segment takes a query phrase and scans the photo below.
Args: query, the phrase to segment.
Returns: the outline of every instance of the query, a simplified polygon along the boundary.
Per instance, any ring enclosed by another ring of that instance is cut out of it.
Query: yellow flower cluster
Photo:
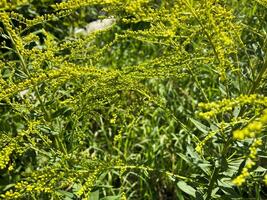
[[[267,184],[267,173],[264,177],[264,180],[263,180],[266,186]]]
[[[57,85],[61,83],[60,79],[58,78],[63,78],[63,82],[68,79],[72,78],[74,76],[81,76],[83,75],[95,73],[95,75],[99,74],[100,75],[104,73],[104,71],[103,70],[99,70],[96,68],[88,68],[90,67],[84,68],[78,68],[77,66],[66,63],[62,64],[63,67],[59,69],[51,70],[49,72],[45,73],[40,73],[34,77],[28,79],[22,82],[15,84],[10,85],[9,87],[4,90],[0,92],[0,100],[3,99],[7,98],[17,93],[35,85],[37,85],[46,80],[51,79],[55,79],[57,83]],[[66,66],[63,65],[67,64],[66,65]]]
[[[198,106],[201,109],[206,110],[206,112],[203,112],[199,113],[199,116],[205,118],[205,119],[209,119],[220,113],[231,111],[234,107],[238,106],[242,106],[247,104],[260,105],[267,106],[267,97],[260,95],[256,94],[252,94],[250,95],[241,95],[238,97],[234,99],[224,99],[220,101],[208,103],[199,103]]]
[[[35,192],[36,193],[50,193],[52,192],[52,188],[46,185],[46,182],[38,181],[34,183],[30,183],[26,181],[22,181],[15,184],[15,191],[11,189],[11,190],[6,191],[5,193],[1,195],[2,198],[7,200],[20,199],[24,197],[29,193]]]
[[[233,132],[233,137],[236,139],[242,140],[246,138],[253,138],[257,136],[257,135],[261,133],[263,126],[267,124],[267,110],[266,108],[263,112],[263,113],[258,120],[253,121],[250,123],[244,128],[240,130],[237,130]]]
[[[148,0],[135,0],[133,1],[129,1],[129,2],[125,7],[126,12],[136,14],[134,13],[140,10],[142,10],[142,4],[148,3],[150,1]]]
[[[126,194],[123,192],[121,195],[120,200],[127,200]]]
[[[21,194],[18,192],[13,192],[13,190],[11,190],[7,191],[5,194],[1,194],[0,197],[6,200],[10,200],[17,199],[21,197]]]
[[[248,159],[245,166],[242,170],[241,174],[235,178],[232,182],[234,184],[238,186],[240,186],[245,182],[247,177],[250,175],[249,170],[256,164],[255,161],[257,153],[257,147],[261,146],[262,144],[262,140],[260,139],[255,139],[250,148],[249,147],[250,153]]]
[[[72,11],[67,10],[63,10],[61,11],[60,11],[55,14],[45,14],[41,16],[38,16],[33,19],[27,19],[25,20],[28,27],[33,26],[37,24],[42,23],[45,21],[53,21],[58,20],[62,17],[68,16],[71,12]]]
[[[16,0],[12,1],[2,0],[0,2],[0,8],[3,10],[8,9],[6,10],[14,9],[18,6],[21,6],[28,3],[28,0]]]
[[[0,170],[5,168],[8,164],[10,160],[10,156],[13,152],[15,148],[16,144],[15,143],[11,143],[9,144],[0,151],[1,152],[0,157]]]
[[[91,190],[94,185],[95,182],[99,174],[101,168],[98,169],[96,169],[92,174],[91,173],[89,177],[82,187],[77,193],[78,196],[82,196],[85,193],[90,193]]]
[[[243,168],[241,174],[232,181],[232,183],[238,186],[240,186],[244,183],[246,179],[249,175],[248,168],[244,167],[246,168]]]
[[[215,131],[213,131],[209,133],[204,139],[205,140],[203,140],[199,143],[198,143],[196,148],[194,149],[199,153],[201,153],[204,145],[205,145],[207,141],[213,137],[217,132]]]
[[[68,169],[63,169],[69,166],[65,166],[65,160],[62,162],[57,162],[53,165],[49,165],[45,167],[41,170],[36,170],[29,175],[25,180],[15,183],[13,187],[0,196],[4,199],[10,200],[17,199],[25,199],[28,195],[32,195],[36,197],[45,193],[49,195],[53,193],[58,189],[63,189],[71,187],[75,181],[78,176],[79,178],[84,175],[84,172],[79,174],[76,170],[72,171]],[[67,155],[65,159],[73,159],[68,156]],[[66,171],[63,170],[68,170]]]
[[[267,0],[256,0],[256,1],[267,8]]]
[[[39,41],[39,37],[35,34],[33,33],[31,33],[29,34],[21,39],[23,39],[23,44],[25,45],[29,44],[34,41]]]
[[[71,0],[73,1],[69,1],[58,3],[57,3],[54,5],[53,6],[54,9],[59,10],[73,9],[73,10],[81,7],[88,6],[93,6],[98,4],[102,5],[114,3],[117,3],[121,0],[97,0],[91,1],[93,0]]]
[[[14,28],[12,26],[10,22],[10,18],[8,13],[2,12],[4,13],[0,13],[0,18],[2,23],[3,23],[8,34],[9,35],[12,42],[12,43],[16,45],[16,51],[23,51],[23,49],[24,49],[22,40],[16,32]]]
[[[40,123],[37,121],[31,121],[33,122],[29,122],[27,130],[21,130],[15,138],[11,138],[10,136],[6,135],[3,134],[1,140],[2,138],[2,142],[7,143],[2,148],[0,151],[0,170],[3,169],[5,169],[9,163],[11,159],[11,155],[15,152],[16,154],[20,154],[24,152],[24,150],[23,146],[20,145],[19,142],[24,139],[25,136],[31,138],[30,134],[36,133],[36,126]],[[12,163],[8,168],[9,171],[12,171],[14,167]]]

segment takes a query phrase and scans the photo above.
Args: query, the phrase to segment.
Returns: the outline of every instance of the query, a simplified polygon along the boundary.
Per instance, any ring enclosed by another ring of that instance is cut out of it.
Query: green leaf
[[[233,113],[234,117],[238,117],[239,114],[241,109],[240,106],[236,106],[238,107],[235,107]]]
[[[179,188],[180,189],[187,194],[191,196],[196,197],[196,189],[195,189],[191,186],[187,184],[187,183],[183,181],[179,181],[177,184],[177,185]]]
[[[261,166],[258,166],[257,169],[254,170],[254,172],[266,172],[267,170],[267,169]]]
[[[187,156],[181,153],[177,153],[178,156],[179,154],[179,157],[183,159],[186,163],[191,164],[192,164],[192,161],[189,160]]]
[[[120,199],[120,195],[116,195],[118,196],[108,196],[101,199],[102,200],[119,200]]]
[[[89,200],[99,200],[99,190],[97,190],[95,191],[90,193]]]
[[[64,198],[67,199],[72,199],[74,196],[74,194],[70,193],[72,192],[69,192],[62,190],[58,190],[57,193],[58,195],[66,197]]]
[[[209,132],[209,127],[208,127],[196,120],[192,118],[189,118],[190,120],[196,127],[198,129],[202,132],[206,134]]]

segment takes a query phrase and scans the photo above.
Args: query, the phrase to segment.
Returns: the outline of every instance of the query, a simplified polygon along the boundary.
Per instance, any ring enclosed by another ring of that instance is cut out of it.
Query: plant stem
[[[256,79],[253,83],[253,84],[249,90],[248,93],[248,95],[255,93],[255,91],[256,91],[258,87],[261,82],[263,75],[266,73],[267,69],[267,50],[265,50],[265,56],[263,65]],[[240,111],[239,116],[243,116],[244,112],[245,114],[246,108],[242,107]]]
[[[265,56],[263,65],[257,77],[249,91],[248,94],[251,94],[255,92],[255,91],[258,87],[261,81],[263,76],[267,70],[267,51],[265,51]]]
[[[184,1],[186,5],[190,10],[194,17],[197,21],[201,27],[203,32],[206,36],[209,41],[212,48],[215,56],[216,58],[219,63],[221,62],[217,51],[215,46],[210,35],[206,30],[204,26],[200,20],[195,12],[193,7],[192,6],[188,1],[189,0],[184,0]]]
[[[219,168],[216,166],[215,165],[211,178],[211,180],[208,187],[207,194],[207,198],[206,198],[207,200],[211,199],[211,196],[212,192],[215,182],[217,179],[217,177],[219,172]]]

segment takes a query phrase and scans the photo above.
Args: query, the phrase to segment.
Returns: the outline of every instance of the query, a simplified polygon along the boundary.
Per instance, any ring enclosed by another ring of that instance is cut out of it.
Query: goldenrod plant
[[[267,5],[265,0],[252,1],[248,0],[233,1],[229,0],[68,0],[30,0],[16,1],[0,0],[0,160],[0,199],[67,200],[164,199],[267,199],[266,135],[267,115],[266,79],[267,63]]]

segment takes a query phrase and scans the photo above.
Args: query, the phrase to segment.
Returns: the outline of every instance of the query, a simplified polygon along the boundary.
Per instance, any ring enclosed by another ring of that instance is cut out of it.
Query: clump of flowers
[[[195,149],[198,153],[201,153],[204,145],[205,145],[207,141],[213,137],[217,132],[213,131],[211,132],[199,143],[197,145]]]
[[[246,180],[246,178],[248,178],[250,174],[249,171],[256,163],[255,161],[257,153],[257,148],[262,145],[262,140],[260,139],[255,139],[250,148],[249,147],[250,152],[248,158],[248,159],[245,166],[242,170],[241,174],[238,176],[232,181],[234,185],[241,186]]]
[[[233,137],[236,139],[242,140],[246,138],[253,138],[260,133],[261,133],[263,126],[267,124],[267,110],[266,108],[263,112],[263,113],[259,119],[254,121],[250,123],[244,128],[240,130],[237,130],[233,132]]]
[[[261,133],[263,128],[267,123],[267,109],[265,109],[259,119],[255,120],[250,123],[245,127],[243,129],[237,130],[233,132],[233,137],[238,140],[243,140],[246,138],[255,138]],[[248,157],[248,160],[240,175],[233,180],[233,183],[238,186],[240,186],[244,183],[246,179],[250,174],[249,175],[249,170],[256,164],[255,161],[257,153],[257,147],[258,147],[263,144],[261,139],[255,139],[250,148],[249,147],[250,153]],[[264,180],[265,182],[266,177],[266,175]]]
[[[267,97],[257,94],[252,94],[248,95],[241,95],[238,97],[234,99],[223,99],[220,101],[206,103],[200,102],[197,106],[205,112],[199,112],[199,116],[207,120],[212,119],[210,118],[214,117],[219,114],[222,113],[228,112],[234,110],[232,109],[238,106],[242,106],[251,104],[259,106],[261,105],[263,106],[267,106]]]
[[[267,173],[264,177],[264,180],[263,180],[266,186],[267,184]]]

